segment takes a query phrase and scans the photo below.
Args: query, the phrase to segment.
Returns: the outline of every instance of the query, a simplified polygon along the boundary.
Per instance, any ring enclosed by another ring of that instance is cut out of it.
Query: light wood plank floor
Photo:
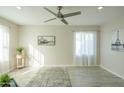
[[[113,74],[99,67],[81,67],[75,66],[77,67],[64,67],[67,71],[68,72],[72,87],[124,87],[124,80]],[[19,86],[26,86],[30,80],[34,77],[40,68],[26,68],[22,69],[19,69],[14,71],[9,74],[13,77],[14,77],[17,82]]]

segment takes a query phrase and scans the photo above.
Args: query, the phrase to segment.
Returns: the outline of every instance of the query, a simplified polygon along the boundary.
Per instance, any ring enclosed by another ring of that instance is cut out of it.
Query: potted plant
[[[8,74],[4,74],[0,75],[0,86],[3,87],[10,87],[10,83],[12,79]]]
[[[23,47],[20,47],[16,48],[17,53],[16,58],[20,58],[18,59],[22,58],[22,51],[25,49]]]
[[[19,48],[16,48],[16,51],[20,54],[22,54],[22,51],[25,49],[21,47],[17,47]]]

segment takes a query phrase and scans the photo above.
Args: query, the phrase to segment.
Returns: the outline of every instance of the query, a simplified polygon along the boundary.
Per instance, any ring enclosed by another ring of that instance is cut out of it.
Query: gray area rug
[[[36,75],[26,86],[29,87],[71,87],[71,84],[68,72],[67,71],[65,68],[55,67],[44,67],[40,69]]]

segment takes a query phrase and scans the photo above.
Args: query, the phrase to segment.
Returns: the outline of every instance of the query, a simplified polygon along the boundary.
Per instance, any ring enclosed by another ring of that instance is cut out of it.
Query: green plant
[[[0,86],[5,87],[9,87],[10,85],[11,77],[7,74],[6,73],[1,75],[0,76]]]
[[[21,54],[23,50],[23,48],[22,47],[18,47],[17,49],[16,47],[16,51]]]

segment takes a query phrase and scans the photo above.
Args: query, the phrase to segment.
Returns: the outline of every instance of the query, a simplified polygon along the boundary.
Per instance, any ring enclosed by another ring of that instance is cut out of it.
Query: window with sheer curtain
[[[0,26],[0,72],[7,72],[9,68],[9,28],[5,26],[1,25]]]
[[[79,32],[74,32],[74,44],[75,48],[74,46],[75,49],[74,54],[74,58],[75,64],[79,65],[88,66],[97,65],[96,60],[96,31],[83,31]]]

